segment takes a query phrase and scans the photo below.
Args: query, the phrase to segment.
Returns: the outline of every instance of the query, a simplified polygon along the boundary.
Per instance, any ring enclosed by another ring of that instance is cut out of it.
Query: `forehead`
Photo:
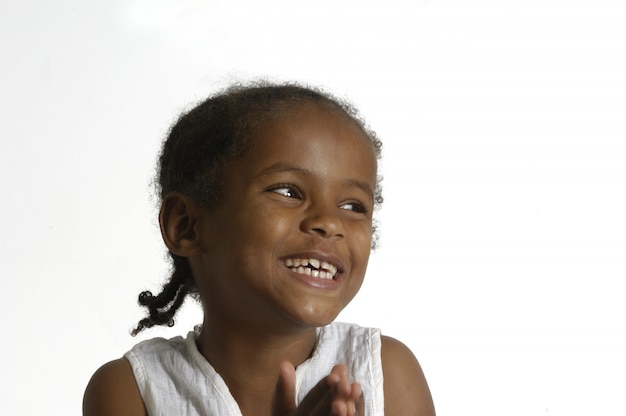
[[[277,142],[295,142],[300,141],[310,145],[318,144],[323,147],[369,147],[376,158],[375,148],[371,140],[366,134],[358,123],[341,110],[324,103],[298,103],[292,107],[285,108],[278,114],[272,116],[261,124],[256,132],[251,135],[250,149],[256,153],[263,152],[263,149]]]
[[[377,168],[375,148],[371,140],[357,123],[347,115],[329,106],[312,103],[305,103],[286,110],[266,121],[250,136],[249,151],[240,161],[237,168],[241,174],[252,173],[273,164],[280,163],[300,166],[323,176],[360,176],[359,180],[366,180],[375,185]]]

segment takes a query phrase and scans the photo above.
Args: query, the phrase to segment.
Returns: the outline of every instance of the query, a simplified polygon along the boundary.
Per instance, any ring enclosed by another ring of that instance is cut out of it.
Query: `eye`
[[[294,186],[290,185],[285,185],[281,184],[276,186],[269,189],[270,192],[273,192],[288,198],[302,199],[302,195],[300,191]]]
[[[358,213],[367,214],[369,211],[367,207],[363,204],[359,202],[355,201],[351,201],[340,205],[340,208]]]

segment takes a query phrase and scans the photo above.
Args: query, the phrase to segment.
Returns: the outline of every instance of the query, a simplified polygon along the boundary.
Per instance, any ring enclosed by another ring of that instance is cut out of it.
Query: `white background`
[[[626,370],[626,88],[626,5],[621,1],[598,0],[250,1],[53,1],[4,1],[0,6],[1,84],[0,262],[2,319],[0,415],[79,415],[84,387],[96,368],[146,337],[183,335],[200,319],[197,306],[189,303],[174,328],[148,331],[135,339],[127,334],[143,313],[135,304],[137,293],[146,288],[157,290],[168,271],[156,224],[150,185],[159,144],[177,113],[228,82],[259,77],[310,82],[352,99],[385,142],[383,169],[386,201],[381,213],[381,247],[374,253],[364,288],[340,319],[378,327],[408,344],[420,360],[429,381],[439,415],[626,415]]]

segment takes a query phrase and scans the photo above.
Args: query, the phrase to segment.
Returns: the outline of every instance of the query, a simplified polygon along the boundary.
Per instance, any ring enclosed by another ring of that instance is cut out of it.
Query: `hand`
[[[282,362],[280,366],[280,373],[276,393],[276,397],[273,412],[273,416],[356,416],[364,414],[364,401],[359,383],[350,383],[348,377],[348,368],[344,365],[337,365],[332,369],[330,374],[324,378],[308,393],[299,406],[296,406],[295,387],[296,380],[295,375],[295,369],[291,363]]]

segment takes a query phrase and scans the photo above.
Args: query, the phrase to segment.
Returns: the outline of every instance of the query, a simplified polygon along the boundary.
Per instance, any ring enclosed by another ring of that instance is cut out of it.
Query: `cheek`
[[[369,258],[370,253],[371,253],[373,237],[373,229],[371,225],[364,225],[355,230],[354,231],[354,242],[355,250],[359,253],[359,257],[364,258],[366,262]]]
[[[358,289],[363,281],[371,252],[372,238],[372,228],[365,226],[358,229],[359,230],[354,230],[353,239],[353,271],[355,274],[354,285],[358,291]]]
[[[275,248],[281,243],[282,239],[292,231],[295,226],[288,216],[278,210],[261,207],[258,208],[254,207],[245,214],[239,217],[237,227],[243,241],[253,249],[259,250],[264,247],[268,249]]]

